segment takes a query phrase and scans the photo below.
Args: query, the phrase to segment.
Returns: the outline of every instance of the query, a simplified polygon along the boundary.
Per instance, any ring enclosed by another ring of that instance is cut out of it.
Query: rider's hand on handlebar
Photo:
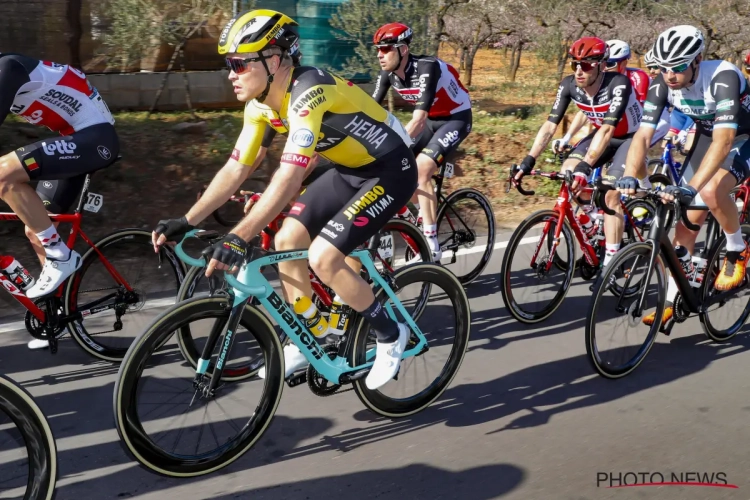
[[[681,205],[686,206],[691,204],[697,194],[697,190],[693,187],[688,185],[682,186],[668,185],[659,194],[661,197],[664,204],[671,202],[677,199]]]
[[[578,194],[580,190],[584,188],[588,183],[588,177],[591,173],[592,167],[586,162],[582,160],[578,164],[574,169],[574,179],[571,185],[571,188],[575,194]]]
[[[250,195],[244,207],[244,213],[246,216],[257,201],[258,201],[262,193],[257,193],[250,191],[241,190],[240,193],[242,195]]]
[[[629,177],[623,177],[615,182],[615,187],[623,194],[629,195],[633,195],[636,193],[636,189],[639,187],[639,183],[637,179],[633,177],[627,176]]]
[[[525,175],[531,173],[536,162],[536,160],[532,155],[527,155],[521,162],[519,166],[520,168],[518,173],[516,174],[515,179],[519,180]]]
[[[206,269],[205,275],[209,278],[215,269],[228,271],[233,274],[238,270],[243,263],[248,253],[248,243],[233,233],[229,233],[224,238],[205,249],[202,253],[205,257],[209,255],[212,257]]]
[[[551,148],[555,154],[560,154],[564,152],[569,141],[564,138],[562,138],[557,140],[553,141],[552,148]]]
[[[189,224],[184,216],[178,219],[174,219],[160,220],[158,224],[152,233],[152,242],[155,252],[158,253],[159,247],[168,241],[174,241],[177,239],[181,239],[186,233],[195,228]]]

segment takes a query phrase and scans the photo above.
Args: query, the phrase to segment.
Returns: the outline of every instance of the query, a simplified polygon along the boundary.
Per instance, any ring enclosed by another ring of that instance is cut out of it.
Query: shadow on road
[[[516,466],[507,464],[500,464],[478,467],[458,472],[449,471],[423,464],[415,464],[410,466],[381,470],[369,470],[355,473],[330,476],[255,489],[250,489],[216,497],[213,500],[234,500],[251,498],[255,500],[288,498],[365,499],[375,498],[438,499],[482,500],[502,497],[517,488],[525,479],[525,472]]]

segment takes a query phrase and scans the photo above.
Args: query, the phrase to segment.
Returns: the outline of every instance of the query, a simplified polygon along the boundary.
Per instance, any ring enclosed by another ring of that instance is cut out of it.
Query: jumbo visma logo
[[[364,210],[372,217],[374,217],[381,213],[385,208],[389,206],[393,199],[389,194],[382,198],[380,197],[385,194],[384,187],[377,185],[368,191],[358,200],[348,207],[343,213],[351,221],[355,216]]]

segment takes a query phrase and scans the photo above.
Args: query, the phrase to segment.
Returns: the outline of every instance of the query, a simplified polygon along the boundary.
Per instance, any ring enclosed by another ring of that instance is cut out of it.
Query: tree
[[[69,64],[75,68],[82,69],[80,53],[80,42],[83,32],[81,22],[81,17],[82,0],[68,0],[67,3],[66,17],[68,22],[68,29],[67,38],[69,50]]]

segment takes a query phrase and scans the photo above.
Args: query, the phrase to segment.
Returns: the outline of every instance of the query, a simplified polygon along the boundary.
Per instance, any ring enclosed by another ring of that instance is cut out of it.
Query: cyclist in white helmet
[[[653,54],[653,49],[649,49],[649,51],[645,54],[644,59],[644,64],[646,67],[650,77],[654,80],[660,73],[659,67]]]
[[[650,87],[644,109],[644,115],[627,156],[625,174],[615,185],[624,193],[633,194],[638,185],[648,187],[647,173],[642,165],[657,122],[663,109],[671,104],[696,122],[696,138],[685,159],[686,169],[681,185],[666,187],[664,197],[668,200],[678,199],[685,205],[692,203],[698,194],[720,224],[727,238],[726,253],[722,269],[716,278],[715,289],[722,291],[734,289],[743,282],[750,250],[743,239],[736,207],[730,196],[731,190],[749,176],[750,148],[750,98],[746,81],[738,67],[726,61],[703,61],[704,37],[700,30],[692,26],[683,25],[670,28],[659,35],[653,47],[653,53],[661,73]],[[673,241],[680,256],[692,254],[697,235],[679,222]],[[702,224],[707,214],[701,211],[688,211],[692,223]],[[666,300],[673,301],[677,290],[671,278]],[[664,321],[673,315],[672,306],[664,310]],[[651,325],[655,319],[648,315],[643,321]],[[692,272],[692,266],[687,258],[685,266]]]

